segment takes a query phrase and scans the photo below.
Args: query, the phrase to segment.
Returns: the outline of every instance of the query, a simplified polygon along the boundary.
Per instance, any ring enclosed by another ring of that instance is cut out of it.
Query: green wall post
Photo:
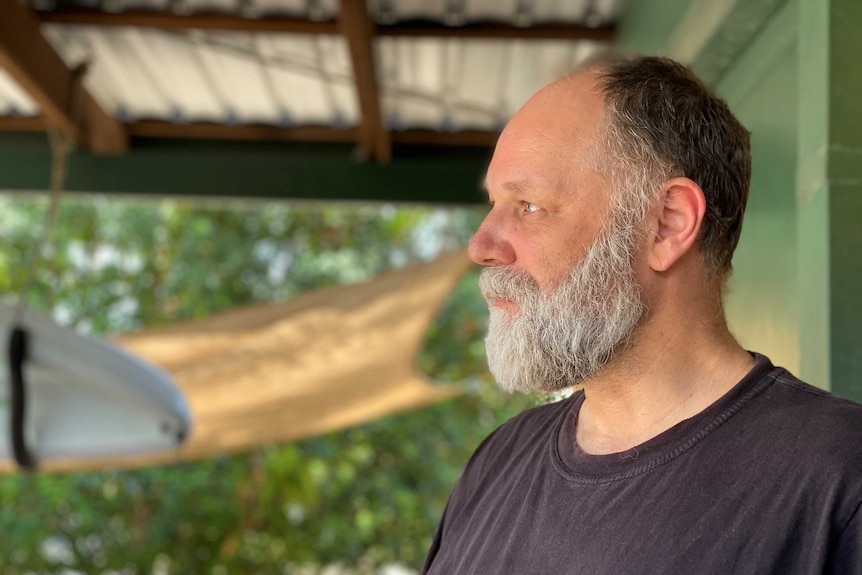
[[[803,379],[846,397],[862,401],[862,108],[862,69],[857,61],[862,51],[862,37],[858,30],[862,17],[862,3],[857,0],[799,0],[799,121],[797,196],[801,366],[800,374]]]
[[[716,92],[726,100],[735,114],[751,132],[751,147],[753,166],[749,198],[740,242],[735,253],[725,306],[730,329],[745,348],[764,353],[776,364],[798,373],[800,364],[797,244],[796,159],[797,155],[798,17],[797,2],[786,0],[715,85]]]

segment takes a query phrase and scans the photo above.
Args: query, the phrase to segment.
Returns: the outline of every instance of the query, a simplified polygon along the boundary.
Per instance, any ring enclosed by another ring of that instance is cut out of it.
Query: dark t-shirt
[[[567,399],[521,413],[490,435],[474,453],[450,498],[422,573],[430,575],[617,575],[862,574],[862,407],[803,383],[759,355],[754,368],[740,383],[706,410],[625,453],[597,456],[581,452],[574,441],[574,422],[584,398],[582,391]]]

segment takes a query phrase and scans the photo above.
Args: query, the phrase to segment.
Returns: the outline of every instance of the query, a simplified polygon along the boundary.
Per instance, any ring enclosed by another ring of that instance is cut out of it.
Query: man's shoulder
[[[767,400],[775,405],[771,408],[778,413],[793,417],[794,425],[802,427],[815,427],[826,432],[858,434],[862,432],[862,404],[806,383],[783,368],[776,368],[773,373],[774,385],[767,392]]]
[[[784,444],[809,460],[820,463],[830,462],[854,467],[862,473],[862,404],[836,395],[804,382],[783,368],[777,368],[770,374],[775,380],[763,393],[757,409],[758,426],[761,433],[772,431],[780,434]]]

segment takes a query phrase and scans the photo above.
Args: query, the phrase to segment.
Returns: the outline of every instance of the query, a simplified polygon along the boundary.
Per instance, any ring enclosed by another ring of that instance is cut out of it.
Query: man
[[[722,101],[712,96],[686,68],[664,58],[619,59],[596,63],[539,91],[513,118],[500,137],[486,180],[492,208],[470,243],[470,256],[485,267],[479,284],[492,312],[486,350],[491,371],[506,390],[551,392],[582,383],[584,388],[563,401],[529,410],[498,428],[475,452],[451,496],[422,573],[431,575],[648,574],[862,574],[862,407],[804,384],[763,356],[745,351],[728,331],[722,309],[722,291],[740,233],[750,176],[749,136]]]

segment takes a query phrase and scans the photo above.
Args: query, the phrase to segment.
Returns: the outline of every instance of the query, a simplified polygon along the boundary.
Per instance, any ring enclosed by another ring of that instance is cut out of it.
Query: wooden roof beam
[[[354,74],[354,79],[361,113],[360,134],[360,143],[369,157],[382,164],[388,164],[392,157],[392,149],[391,138],[383,123],[374,54],[374,25],[368,14],[366,0],[342,0],[339,27],[348,42]]]
[[[116,13],[110,13],[99,10],[84,8],[65,8],[57,10],[36,12],[42,22],[82,25],[140,27],[167,30],[188,30],[192,29],[205,30],[232,31],[254,33],[258,32],[300,34],[327,34],[336,35],[340,33],[337,22],[333,21],[316,21],[287,17],[246,18],[238,15],[220,14],[203,14],[180,15],[174,13],[145,10],[132,10]]]
[[[121,154],[128,150],[128,138],[121,123],[106,113],[83,87],[77,74],[70,70],[39,31],[40,21],[28,7],[15,0],[0,0],[0,64],[12,77],[37,103],[47,123],[70,135],[78,135],[83,146],[101,154]]]
[[[0,116],[0,132],[43,132],[47,130],[48,125],[45,119],[41,116]]]
[[[311,142],[348,143],[357,141],[358,133],[357,128],[336,128],[328,126],[301,126],[281,127],[273,125],[255,124],[230,125],[205,122],[177,123],[156,120],[140,120],[126,124],[129,135],[136,138],[172,139],[193,140]],[[422,129],[390,131],[390,137],[393,144],[412,146],[424,146],[493,148],[499,135],[493,131],[471,130],[444,132]],[[13,118],[0,118],[0,131],[32,131],[38,129],[39,123],[34,119],[23,122]]]
[[[615,28],[612,24],[593,27],[569,23],[551,24],[542,24],[527,26],[518,26],[506,24],[477,22],[456,26],[450,26],[442,23],[422,20],[417,20],[388,25],[376,25],[377,36],[404,37],[427,37],[473,39],[508,39],[531,40],[587,40],[610,43],[614,40]]]
[[[393,143],[399,145],[415,145],[420,146],[425,145],[447,147],[461,147],[494,148],[499,136],[499,132],[495,131],[473,130],[441,131],[422,129],[395,130],[391,134]]]
[[[230,125],[207,122],[177,123],[154,120],[140,120],[126,125],[130,136],[144,138],[207,140],[310,142],[351,143],[357,141],[357,130],[353,128],[335,128],[327,126],[300,126],[282,127],[273,125],[253,124]]]
[[[300,34],[338,34],[342,32],[337,21],[314,21],[290,17],[270,16],[252,19],[237,15],[217,14],[203,14],[179,15],[167,12],[132,10],[116,13],[84,8],[61,8],[56,10],[36,12],[42,22],[82,25],[143,27],[167,30],[185,30],[189,29]],[[378,24],[373,27],[377,36],[476,38],[536,40],[590,40],[610,43],[614,38],[615,30],[613,24],[593,27],[569,23],[551,23],[526,26],[518,26],[493,22],[478,22],[455,26],[424,20],[415,20],[389,24]]]

